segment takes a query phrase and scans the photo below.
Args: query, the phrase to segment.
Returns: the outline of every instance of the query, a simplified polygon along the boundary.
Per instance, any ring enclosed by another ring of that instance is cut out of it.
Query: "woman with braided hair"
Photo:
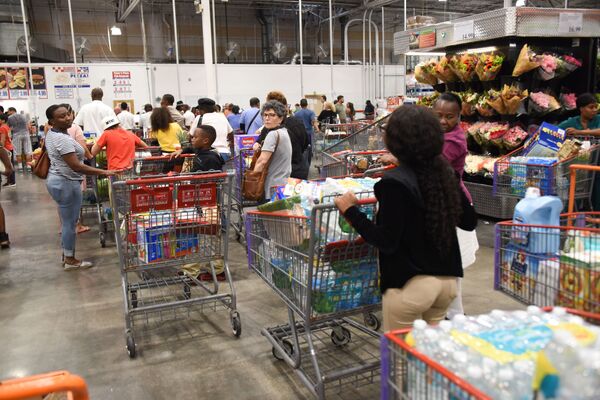
[[[345,217],[365,240],[379,250],[381,292],[383,296],[383,319],[385,331],[410,327],[415,319],[423,319],[430,323],[436,323],[444,318],[448,307],[457,294],[456,278],[463,276],[461,258],[455,227],[470,231],[475,229],[477,222],[476,214],[469,200],[461,189],[455,172],[443,155],[444,135],[438,118],[430,109],[417,106],[403,106],[393,113],[385,129],[384,139],[388,150],[398,161],[399,166],[385,173],[382,179],[375,186],[375,193],[379,206],[376,222],[372,222],[358,209],[356,197],[350,192],[335,199],[335,203]]]

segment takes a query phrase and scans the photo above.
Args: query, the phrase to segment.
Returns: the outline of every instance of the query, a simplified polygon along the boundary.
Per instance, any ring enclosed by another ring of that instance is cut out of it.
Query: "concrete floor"
[[[77,254],[94,261],[97,267],[85,271],[65,272],[61,269],[59,225],[55,204],[46,192],[44,182],[29,175],[17,174],[17,188],[0,191],[0,201],[7,215],[7,225],[12,243],[11,249],[0,251],[0,379],[25,376],[55,370],[67,370],[80,375],[86,380],[93,399],[293,399],[311,396],[290,367],[272,356],[270,345],[260,332],[261,328],[287,322],[287,312],[283,302],[248,268],[244,248],[235,242],[230,247],[230,265],[238,294],[238,305],[243,325],[242,335],[238,340],[233,337],[226,312],[194,314],[190,320],[170,322],[152,326],[149,334],[138,341],[139,356],[130,360],[125,350],[122,291],[116,249],[111,241],[105,249],[100,248],[95,223],[92,231],[78,236]],[[493,224],[481,223],[478,230],[482,245],[476,263],[467,270],[463,285],[465,309],[468,314],[487,312],[494,308],[515,309],[524,306],[493,290],[493,230]],[[361,394],[362,398],[377,398],[379,391],[376,384]],[[86,221],[91,224],[93,219],[91,214]],[[359,398],[354,395],[345,398]]]

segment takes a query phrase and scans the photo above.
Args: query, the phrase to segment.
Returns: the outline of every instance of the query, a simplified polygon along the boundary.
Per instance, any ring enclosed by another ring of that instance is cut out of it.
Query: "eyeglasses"
[[[279,116],[275,113],[263,113],[263,118],[275,118]]]

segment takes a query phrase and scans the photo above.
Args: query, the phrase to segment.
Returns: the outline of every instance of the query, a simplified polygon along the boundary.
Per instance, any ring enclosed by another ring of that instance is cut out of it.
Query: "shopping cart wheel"
[[[293,356],[294,352],[294,348],[291,342],[285,339],[281,341],[281,344],[285,351],[290,357]],[[281,355],[279,350],[274,347],[272,349],[272,353],[275,359],[282,361],[283,359],[282,355]]]
[[[100,243],[102,248],[105,248],[106,246],[106,241],[104,232],[100,232],[99,234],[100,238]]]
[[[185,284],[183,288],[184,294],[184,298],[186,299],[190,299],[191,297],[191,289],[189,285]]]
[[[135,342],[132,334],[128,332],[126,341],[127,343],[127,351],[130,358],[135,358],[136,356],[136,351]]]
[[[131,300],[132,309],[133,308],[137,308],[138,304],[137,295],[137,291],[131,291],[131,296],[130,294]]]
[[[379,330],[380,326],[381,328],[381,323],[378,317],[374,313],[370,312],[364,315],[364,322],[367,327],[375,331]]]
[[[241,319],[239,314],[237,311],[233,313],[231,318],[232,330],[235,337],[239,337],[241,335],[242,331]]]
[[[349,343],[351,339],[351,334],[349,330],[347,328],[343,327],[337,327],[332,330],[331,337],[333,344],[339,347],[343,346]]]

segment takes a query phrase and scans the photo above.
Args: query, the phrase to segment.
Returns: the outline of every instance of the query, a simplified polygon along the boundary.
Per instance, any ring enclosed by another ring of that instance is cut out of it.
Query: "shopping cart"
[[[600,312],[600,213],[596,212],[563,214],[559,226],[546,226],[514,223],[510,221],[498,223],[496,227],[496,243],[494,288],[526,304],[541,306],[550,306],[557,305],[592,312]]]
[[[244,237],[245,226],[244,221],[244,208],[253,207],[257,206],[258,202],[245,199],[242,194],[242,181],[245,172],[250,166],[254,152],[252,149],[240,149],[238,154],[228,160],[225,165],[224,170],[232,170],[234,173],[232,193],[232,214],[230,223],[236,235],[236,240],[241,241]]]
[[[383,127],[390,116],[386,116],[378,121],[359,121],[353,125],[354,132],[343,137],[336,137],[336,140],[327,140],[327,130],[323,137],[323,145],[321,150],[322,164],[323,166],[327,160],[326,154],[331,155],[345,151],[377,151],[385,148],[383,137]]]
[[[380,306],[379,278],[376,251],[363,240],[340,215],[330,199],[324,199],[324,204],[314,206],[309,217],[293,215],[282,212],[269,213],[254,211],[246,213],[246,235],[249,265],[287,305],[289,322],[283,325],[262,329],[262,333],[273,346],[273,356],[289,364],[316,397],[325,398],[325,389],[335,386],[341,391],[349,387],[356,389],[379,378],[378,343],[380,321],[374,313]],[[362,210],[372,219],[376,211],[376,200],[363,198],[373,193],[358,194]],[[364,315],[364,324],[359,323],[350,316]],[[296,315],[302,321],[296,323]]]
[[[321,178],[345,176],[355,174],[360,174],[372,169],[381,167],[381,165],[378,161],[379,157],[389,152],[382,150],[379,151],[350,151],[333,154],[329,163],[324,163],[320,170],[320,174]],[[327,154],[324,159],[331,156]]]
[[[70,400],[87,400],[89,397],[86,383],[81,377],[71,374],[66,371],[57,371],[44,374],[10,380],[0,381],[0,400],[15,400],[48,399],[51,394],[67,393]]]
[[[544,195],[552,195],[560,197],[563,202],[567,202],[569,189],[569,166],[575,164],[584,164],[593,165],[597,163],[600,150],[600,146],[593,146],[589,152],[584,152],[577,156],[560,161],[554,161],[537,158],[521,157],[524,153],[524,147],[518,149],[509,154],[498,159],[494,165],[493,190],[494,195],[520,198],[524,197],[527,187],[533,186],[539,188]],[[590,201],[595,173],[587,171],[582,171],[577,175],[576,199]]]
[[[381,344],[381,400],[444,400],[448,399],[465,400],[491,400],[492,398],[473,386],[476,382],[468,382],[443,366],[425,355],[406,342],[406,337],[411,330],[404,329],[387,333],[382,337]],[[596,325],[600,324],[600,315],[568,309],[569,313],[575,314]],[[531,393],[527,398],[534,398],[533,393]],[[550,307],[544,311],[551,311]]]
[[[236,295],[228,265],[228,223],[230,211],[232,173],[219,173],[209,172],[160,177],[139,178],[111,183],[114,224],[120,263],[125,312],[125,329],[127,348],[130,357],[135,357],[134,321],[162,320],[189,316],[192,308],[201,310],[216,310],[219,306],[229,310],[233,332],[236,337],[241,334],[241,319],[236,307]],[[216,271],[219,267],[223,268],[225,283],[229,289],[229,293],[219,293],[219,278]],[[206,282],[201,280],[200,270],[205,270],[210,279]]]

